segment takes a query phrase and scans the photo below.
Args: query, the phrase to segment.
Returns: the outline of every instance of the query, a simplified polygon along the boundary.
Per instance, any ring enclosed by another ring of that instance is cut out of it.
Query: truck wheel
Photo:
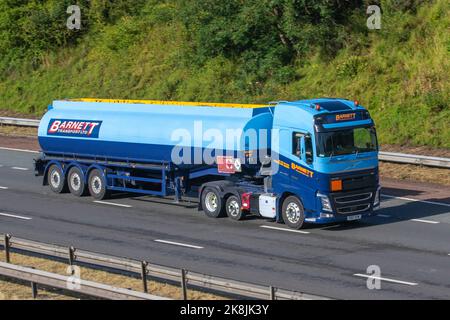
[[[218,193],[214,188],[206,187],[202,194],[202,206],[203,210],[208,217],[216,218],[224,216],[223,203],[222,199]]]
[[[97,200],[101,200],[107,198],[108,194],[108,192],[106,188],[106,182],[101,171],[97,169],[95,169],[90,172],[88,182],[88,186],[91,196]]]
[[[293,196],[288,196],[284,201],[282,207],[282,216],[285,224],[294,229],[301,229],[304,223],[305,218],[304,213],[304,208],[302,204],[297,197]]]
[[[225,205],[226,212],[229,218],[233,219],[234,220],[241,220],[245,217],[245,213],[241,209],[241,202],[238,197],[237,197],[233,195],[229,197],[228,198]]]
[[[77,167],[73,167],[69,170],[68,177],[68,187],[71,193],[76,196],[80,197],[84,195],[86,190],[86,186],[83,172]]]
[[[47,180],[51,190],[56,193],[62,193],[67,191],[67,189],[66,180],[62,171],[60,167],[56,165],[51,165],[48,171],[48,173]]]

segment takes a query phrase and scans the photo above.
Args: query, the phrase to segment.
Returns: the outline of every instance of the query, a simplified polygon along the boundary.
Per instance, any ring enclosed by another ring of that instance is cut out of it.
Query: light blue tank
[[[175,145],[192,149],[192,154],[198,149],[215,149],[220,152],[241,152],[259,149],[260,141],[249,143],[245,137],[251,128],[257,132],[265,128],[269,134],[266,140],[270,142],[270,134],[273,118],[270,107],[251,105],[223,105],[183,103],[127,101],[90,101],[84,100],[73,100],[55,101],[41,120],[38,133],[39,141],[42,151],[46,154],[59,154],[104,157],[110,159],[137,159],[149,161],[171,161],[171,154]],[[236,139],[226,139],[222,141],[210,138],[221,134],[223,138],[235,131],[238,135]],[[264,140],[264,147],[271,148],[268,144]]]

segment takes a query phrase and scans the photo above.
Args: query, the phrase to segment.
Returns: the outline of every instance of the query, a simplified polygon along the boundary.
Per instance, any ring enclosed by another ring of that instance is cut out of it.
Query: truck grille
[[[370,189],[367,189],[358,191],[350,192],[345,192],[334,194],[332,196],[332,204],[337,213],[345,215],[360,212],[366,211],[370,209],[373,202],[374,198],[375,191]]]
[[[368,210],[370,207],[370,203],[368,204],[363,204],[350,206],[342,207],[337,209],[338,213],[343,214],[351,214]]]
[[[348,195],[344,196],[336,197],[335,198],[336,203],[341,204],[350,204],[355,202],[364,201],[371,199],[373,194],[372,192],[367,192],[369,193],[364,193],[352,195]]]
[[[333,175],[332,178],[342,180],[342,189],[340,192],[332,193],[331,198],[333,210],[338,214],[343,215],[349,215],[361,212],[365,212],[371,210],[378,183],[378,176],[376,170],[355,172],[345,176],[341,176],[338,174]]]

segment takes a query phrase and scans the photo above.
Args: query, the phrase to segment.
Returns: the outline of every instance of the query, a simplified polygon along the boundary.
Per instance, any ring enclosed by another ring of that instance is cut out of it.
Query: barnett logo
[[[98,138],[101,125],[102,121],[71,120],[61,119],[51,119],[48,128],[47,133],[48,135],[67,136],[77,137],[94,138]]]
[[[354,113],[349,113],[347,114],[340,114],[336,115],[336,121],[343,121],[354,120],[356,118],[356,114]]]

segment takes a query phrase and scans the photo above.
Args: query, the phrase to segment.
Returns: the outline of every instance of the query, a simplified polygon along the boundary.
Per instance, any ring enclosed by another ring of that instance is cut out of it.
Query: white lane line
[[[176,242],[175,242],[164,240],[157,239],[153,241],[157,242],[172,245],[180,246],[185,247],[196,249],[203,249],[203,247],[194,245],[187,244]]]
[[[411,219],[410,221],[425,223],[432,224],[438,224],[441,222],[437,221],[428,220],[418,219]]]
[[[419,284],[417,283],[409,282],[393,279],[380,277],[364,274],[354,274],[354,276],[366,278],[376,279],[379,280],[389,282],[401,284],[412,286],[415,286]]]
[[[0,147],[0,150],[16,151],[23,152],[32,153],[36,153],[36,154],[40,152],[31,150],[24,149],[20,149],[12,148]]]
[[[380,214],[376,215],[379,217],[386,218],[390,218],[393,216],[390,215]]]
[[[450,207],[450,204],[439,202],[423,200],[416,199],[404,197],[391,196],[389,195],[382,194],[383,197],[390,198],[399,199],[408,201],[425,203],[429,204],[438,205],[449,207]]]
[[[11,169],[16,170],[22,171],[26,171],[31,170],[29,168],[19,167],[11,167]]]
[[[0,186],[0,189],[5,190],[10,189],[8,187]]]
[[[25,220],[32,220],[32,218],[23,216],[16,215],[4,213],[0,213],[0,216],[8,217],[13,218]]]
[[[132,206],[130,205],[116,203],[101,201],[92,201],[96,203],[110,205],[115,206],[128,208],[132,208]]]
[[[305,234],[309,234],[310,232],[298,230],[283,228],[270,226],[264,225],[259,226],[262,228],[277,230],[289,232]]]

